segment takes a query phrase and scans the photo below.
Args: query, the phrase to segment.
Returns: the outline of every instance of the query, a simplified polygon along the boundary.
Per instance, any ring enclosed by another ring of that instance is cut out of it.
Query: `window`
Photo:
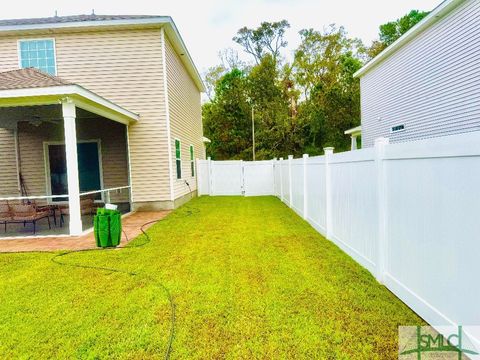
[[[194,153],[194,149],[193,145],[190,145],[190,156],[191,172],[191,176],[194,177],[195,175],[195,170]]]
[[[395,126],[394,125],[391,129],[391,133],[399,132],[405,130],[405,125],[403,124]]]
[[[54,39],[41,39],[39,40],[19,40],[19,58],[20,68],[34,67],[44,72],[52,75],[56,75],[56,65],[55,58]]]
[[[181,179],[182,178],[181,161],[181,145],[180,140],[176,139],[175,140],[175,149],[176,161],[176,165],[177,179]]]

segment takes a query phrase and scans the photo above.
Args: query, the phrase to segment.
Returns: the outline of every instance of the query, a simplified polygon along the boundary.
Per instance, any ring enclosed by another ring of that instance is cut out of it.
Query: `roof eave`
[[[380,63],[386,59],[422,32],[434,24],[447,14],[467,0],[445,0],[427,15],[423,20],[418,23],[398,39],[360,69],[354,73],[353,77],[361,77]]]
[[[4,90],[0,90],[0,107],[28,106],[57,104],[67,97],[71,99],[78,107],[114,121],[127,125],[135,123],[140,119],[139,115],[128,110],[78,85],[66,85],[62,86],[56,86],[35,88]]]
[[[127,19],[115,20],[70,22],[60,23],[37,24],[2,26],[0,26],[0,34],[13,33],[25,31],[37,31],[53,29],[77,29],[97,27],[99,28],[117,26],[122,26],[126,27],[133,26],[155,26],[153,25],[165,26],[166,31],[169,38],[174,44],[177,50],[185,55],[180,57],[186,57],[187,61],[184,62],[198,89],[202,92],[206,91],[205,86],[189,52],[173,20],[170,16],[160,16],[156,17],[141,19]]]

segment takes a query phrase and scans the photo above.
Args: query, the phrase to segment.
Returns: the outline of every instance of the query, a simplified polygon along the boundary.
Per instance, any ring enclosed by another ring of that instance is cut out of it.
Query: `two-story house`
[[[358,71],[355,75],[360,78],[361,94],[361,125],[362,147],[373,146],[375,138],[386,137],[392,142],[401,142],[462,133],[480,130],[480,0],[445,0],[426,17]],[[353,129],[348,134],[358,137],[360,129]]]
[[[205,158],[201,114],[201,93],[205,90],[200,76],[172,19],[164,16],[119,16],[82,15],[58,17],[0,21],[0,201],[15,198],[49,204],[63,203],[69,206],[70,234],[79,234],[86,226],[82,221],[82,200],[88,196],[101,200],[114,202],[134,210],[171,209],[188,200],[196,190],[195,158]]]

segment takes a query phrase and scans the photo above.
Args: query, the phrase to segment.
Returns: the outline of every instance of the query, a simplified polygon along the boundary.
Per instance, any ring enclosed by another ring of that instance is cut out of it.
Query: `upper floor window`
[[[55,45],[53,39],[40,39],[36,40],[19,40],[19,58],[20,68],[34,67],[44,72],[52,75],[56,75]]]

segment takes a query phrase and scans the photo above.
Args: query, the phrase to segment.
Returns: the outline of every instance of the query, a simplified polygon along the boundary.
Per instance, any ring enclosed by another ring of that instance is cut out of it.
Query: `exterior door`
[[[99,152],[99,144],[96,142],[83,142],[77,144],[79,178],[80,192],[92,191],[101,189],[101,172]],[[68,194],[68,189],[65,144],[48,144],[49,176],[51,195],[63,195]],[[65,198],[54,198],[53,201],[65,201]],[[101,199],[101,194],[98,194],[97,198]]]

